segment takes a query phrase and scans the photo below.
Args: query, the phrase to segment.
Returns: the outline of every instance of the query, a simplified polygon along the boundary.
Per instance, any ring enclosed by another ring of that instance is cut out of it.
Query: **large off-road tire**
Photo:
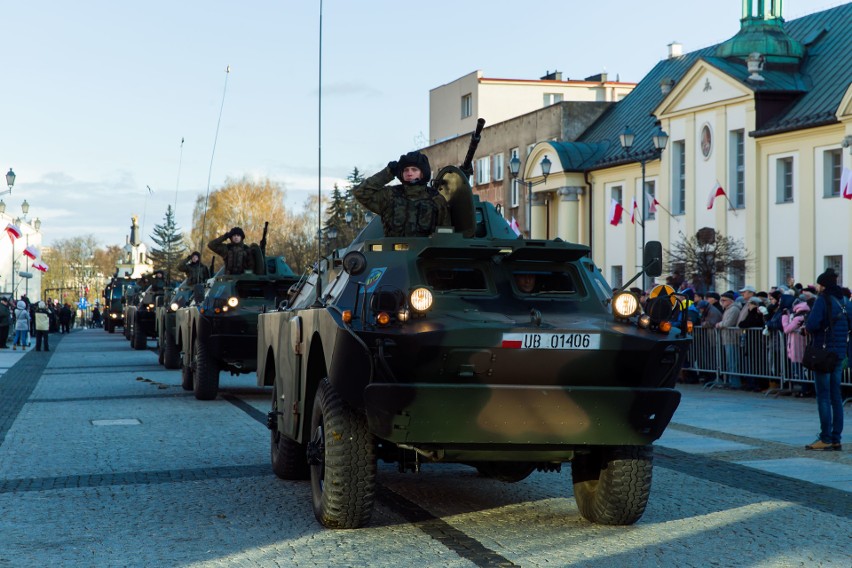
[[[166,369],[176,369],[180,368],[180,353],[172,332],[166,331],[162,343],[163,364]]]
[[[104,321],[104,323],[103,327],[105,332],[110,333],[111,333],[111,322],[108,316],[107,317]]]
[[[158,364],[163,365],[164,365],[164,353],[163,340],[158,337],[157,349],[158,357]]]
[[[211,400],[215,399],[218,393],[219,379],[220,370],[213,359],[209,350],[209,346],[196,335],[193,352],[193,389],[196,400]]]
[[[271,434],[271,462],[273,471],[277,477],[287,480],[307,480],[310,476],[307,460],[307,444],[301,444],[280,433],[277,426],[278,400],[277,387],[274,386],[272,397],[272,413],[270,426]]]
[[[475,466],[480,475],[508,483],[513,483],[521,481],[529,476],[535,470],[535,465],[527,462],[478,462]]]
[[[123,333],[125,337],[129,342],[131,338],[130,327],[129,323],[125,317],[125,322],[123,328]]]
[[[193,374],[191,366],[183,364],[181,360],[181,369],[182,381],[181,385],[184,390],[189,391],[193,391]]]
[[[140,328],[138,320],[134,322],[132,335],[131,336],[131,342],[133,349],[138,350],[145,350],[147,347],[147,337]]]
[[[652,478],[653,460],[653,450],[651,446],[623,446],[597,448],[588,454],[577,454],[571,464],[574,494],[580,514],[590,522],[607,525],[629,525],[639,520],[644,512],[649,498]]]
[[[323,379],[316,394],[311,417],[311,439],[308,445],[308,452],[314,513],[318,521],[326,527],[337,529],[359,528],[369,522],[374,506],[376,474],[376,455],[374,438],[367,429],[366,417],[362,412],[347,405],[337,394],[327,379]]]

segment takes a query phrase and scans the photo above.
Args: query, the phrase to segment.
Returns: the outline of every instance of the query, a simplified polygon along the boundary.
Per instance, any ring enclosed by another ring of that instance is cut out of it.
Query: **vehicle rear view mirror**
[[[650,241],[645,244],[643,260],[643,267],[646,275],[653,278],[659,277],[662,273],[662,246],[660,241]]]

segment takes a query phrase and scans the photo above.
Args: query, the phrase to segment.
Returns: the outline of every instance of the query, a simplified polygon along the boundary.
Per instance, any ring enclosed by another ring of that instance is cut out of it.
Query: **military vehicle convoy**
[[[472,198],[465,172],[452,166],[442,170],[433,184],[448,196],[454,228],[440,228],[432,237],[384,237],[379,217],[373,220],[344,252],[322,260],[316,273],[301,281],[284,309],[258,316],[257,383],[274,387],[270,415],[272,469],[281,479],[311,479],[313,513],[328,528],[356,528],[368,523],[373,508],[378,460],[398,463],[400,470],[419,470],[423,463],[463,463],[475,467],[482,476],[510,482],[520,481],[534,471],[559,471],[563,463],[571,462],[574,494],[581,515],[592,522],[614,525],[634,524],[644,512],[650,493],[653,457],[652,442],[661,436],[681,400],[674,386],[689,346],[684,319],[681,333],[669,323],[681,307],[668,293],[658,293],[643,313],[637,297],[623,289],[613,292],[591,259],[588,246],[556,241],[518,239],[492,205]],[[662,264],[660,243],[647,244],[644,262],[648,276],[659,276]]]
[[[103,314],[104,330],[109,333],[115,333],[116,327],[124,327],[124,304],[122,300],[125,298],[126,287],[134,285],[134,281],[129,278],[120,277],[116,275],[112,278],[103,291]]]
[[[176,342],[181,355],[182,385],[184,389],[193,391],[197,400],[211,400],[217,398],[220,371],[227,371],[234,375],[256,372],[257,317],[261,312],[274,308],[287,297],[288,291],[299,280],[282,257],[265,257],[257,245],[251,245],[257,257],[255,265],[262,268],[254,273],[227,276],[222,269],[206,284],[203,299],[199,295],[190,305],[176,309]]]
[[[125,335],[129,340],[133,349],[142,350],[147,349],[147,342],[149,338],[157,338],[156,319],[156,307],[158,303],[162,303],[162,298],[165,292],[166,284],[163,278],[155,278],[144,280],[128,305],[125,314]],[[144,286],[149,281],[150,285]]]

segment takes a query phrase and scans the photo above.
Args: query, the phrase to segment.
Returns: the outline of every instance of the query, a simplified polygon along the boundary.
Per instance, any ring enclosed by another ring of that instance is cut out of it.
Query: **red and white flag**
[[[23,255],[28,257],[33,260],[35,260],[38,256],[37,251],[35,247],[31,245],[31,246],[26,247],[23,252]]]
[[[634,196],[632,203],[631,222],[631,223],[635,225],[636,210],[637,212],[638,206],[637,202]]]
[[[709,210],[713,208],[714,201],[716,197],[722,196],[726,196],[726,194],[720,183],[717,181],[710,193],[707,203],[707,209]]]
[[[648,210],[649,213],[656,213],[657,207],[660,203],[654,196],[646,192],[647,203],[649,203]]]
[[[42,272],[47,272],[48,270],[48,265],[43,261],[39,259],[34,262],[33,261],[32,268],[33,268]]]
[[[609,214],[609,223],[614,226],[616,226],[620,223],[621,219],[624,209],[622,205],[616,200],[612,198]]]
[[[513,230],[516,235],[520,236],[521,232],[517,220],[512,216],[510,224],[510,228]]]
[[[844,167],[841,174],[840,185],[840,192],[842,196],[847,199],[852,199],[852,171],[848,168]]]
[[[5,229],[10,238],[14,243],[14,240],[20,238],[22,235],[21,229],[12,223],[8,223]]]

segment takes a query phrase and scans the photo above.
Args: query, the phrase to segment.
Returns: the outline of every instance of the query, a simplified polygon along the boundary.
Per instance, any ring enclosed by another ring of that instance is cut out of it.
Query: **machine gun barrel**
[[[267,238],[268,228],[269,222],[267,221],[264,226],[262,238],[259,244],[262,254],[266,255]]]
[[[477,126],[472,134],[468,150],[460,169],[467,175],[472,175],[473,171],[472,164],[475,152],[481,139],[481,133],[485,124],[485,119],[479,118],[477,121]]]

